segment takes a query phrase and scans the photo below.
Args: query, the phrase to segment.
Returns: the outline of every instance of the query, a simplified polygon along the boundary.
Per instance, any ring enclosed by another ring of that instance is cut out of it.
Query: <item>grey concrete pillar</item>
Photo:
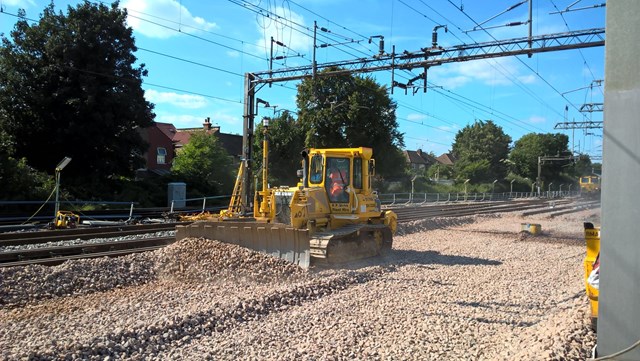
[[[605,84],[602,200],[601,262],[598,332],[598,356],[607,356],[627,348],[640,339],[640,227],[640,128],[640,0],[616,0],[607,2],[606,13]],[[614,360],[640,360],[640,346],[631,351],[615,357]]]

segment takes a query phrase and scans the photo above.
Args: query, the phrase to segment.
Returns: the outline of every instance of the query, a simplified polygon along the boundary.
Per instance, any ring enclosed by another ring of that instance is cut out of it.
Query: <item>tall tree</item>
[[[268,131],[269,148],[269,183],[275,185],[284,185],[295,186],[298,180],[296,171],[301,168],[301,152],[304,148],[304,134],[298,123],[287,110],[278,117],[270,120]],[[257,151],[254,153],[256,172],[262,165],[262,156],[264,133],[264,126],[261,122],[256,128],[256,134],[254,148]],[[262,173],[254,173],[260,176]]]
[[[181,180],[187,183],[187,190],[192,197],[203,196],[209,196],[225,194],[231,194],[234,184],[235,176],[232,158],[228,153],[220,144],[217,137],[202,131],[195,131],[191,135],[187,144],[178,151],[172,167],[172,171],[175,175],[176,179]]]
[[[13,137],[16,158],[26,158],[29,164],[39,170],[51,172],[63,157],[68,156],[74,159],[64,171],[67,184],[74,182],[100,184],[109,178],[133,175],[133,171],[144,164],[141,156],[146,146],[137,132],[138,128],[151,125],[154,117],[152,105],[146,101],[141,87],[142,79],[147,73],[143,64],[136,67],[135,46],[131,28],[126,25],[126,10],[118,9],[118,1],[109,6],[85,1],[74,7],[68,6],[66,14],[55,12],[53,2],[45,8],[38,22],[32,24],[24,18],[18,21],[8,39],[3,34],[0,50],[0,127]]]
[[[332,76],[320,76],[313,79],[306,79],[298,86],[297,103],[299,110],[299,121],[305,133],[305,146],[319,148],[342,147],[372,147],[379,174],[386,176],[402,174],[406,162],[400,148],[404,146],[403,134],[399,131],[395,112],[398,105],[391,100],[387,88],[376,83],[373,78],[348,75]],[[324,72],[339,70],[333,67]]]
[[[512,162],[515,173],[523,177],[528,177],[529,179],[536,180],[538,173],[538,161],[539,157],[550,156],[558,156],[570,154],[568,148],[569,137],[560,133],[551,134],[535,133],[530,133],[523,136],[514,143],[514,147],[509,156],[510,161]],[[542,178],[555,179],[564,171],[563,167],[570,163],[570,160],[562,162],[547,162],[542,169]]]
[[[503,179],[506,175],[507,171],[507,165],[505,161],[508,157],[511,137],[504,133],[501,127],[497,126],[492,120],[486,121],[476,121],[473,125],[468,125],[457,133],[452,148],[452,152],[458,160],[454,166],[456,176],[460,179],[471,179],[476,182],[484,182]]]
[[[581,154],[577,156],[575,163],[575,175],[579,177],[583,175],[590,175],[594,173],[595,168],[592,163],[589,155],[585,154]],[[601,174],[598,171],[597,174]]]

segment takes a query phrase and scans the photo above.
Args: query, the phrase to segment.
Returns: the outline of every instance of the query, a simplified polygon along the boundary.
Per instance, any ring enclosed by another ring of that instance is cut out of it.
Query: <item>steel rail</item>
[[[177,223],[157,224],[101,227],[95,228],[81,228],[58,230],[35,232],[11,233],[6,233],[0,234],[0,247],[33,244],[39,244],[54,241],[59,241],[80,239],[84,240],[98,238],[107,238],[156,232],[174,230],[177,225],[185,225],[192,222],[181,222]]]
[[[4,252],[0,252],[0,267],[6,267],[19,265],[36,264],[52,265],[62,263],[68,259],[92,258],[106,256],[126,255],[130,253],[141,252],[144,250],[157,249],[175,242],[175,237],[157,237],[144,239],[115,241],[67,246],[60,246]]]

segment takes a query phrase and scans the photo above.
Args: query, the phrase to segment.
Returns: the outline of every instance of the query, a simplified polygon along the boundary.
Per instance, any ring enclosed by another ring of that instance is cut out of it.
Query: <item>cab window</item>
[[[311,160],[310,165],[310,172],[309,176],[310,180],[309,180],[311,184],[319,184],[322,182],[323,168],[323,157],[320,155],[314,155]]]
[[[349,194],[346,187],[350,184],[350,160],[347,158],[341,158],[327,157],[326,166],[326,180],[325,185],[330,202],[349,202]]]
[[[358,189],[362,189],[363,187],[363,178],[362,159],[360,158],[354,158],[353,165],[353,184],[354,188]]]

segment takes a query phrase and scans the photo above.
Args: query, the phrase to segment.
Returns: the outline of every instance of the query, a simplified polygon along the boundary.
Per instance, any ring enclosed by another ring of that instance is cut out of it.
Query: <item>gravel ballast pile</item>
[[[114,258],[75,261],[52,267],[35,266],[0,269],[0,359],[134,359],[138,360],[199,359],[349,359],[482,360],[583,360],[589,357],[596,340],[589,326],[589,310],[584,288],[582,261],[585,255],[582,221],[599,222],[599,213],[587,211],[551,219],[506,215],[432,219],[401,225],[389,255],[332,268],[316,267],[307,271],[285,262],[240,247],[203,239],[186,239],[157,251]],[[519,233],[522,222],[542,224],[542,235],[534,236]]]

